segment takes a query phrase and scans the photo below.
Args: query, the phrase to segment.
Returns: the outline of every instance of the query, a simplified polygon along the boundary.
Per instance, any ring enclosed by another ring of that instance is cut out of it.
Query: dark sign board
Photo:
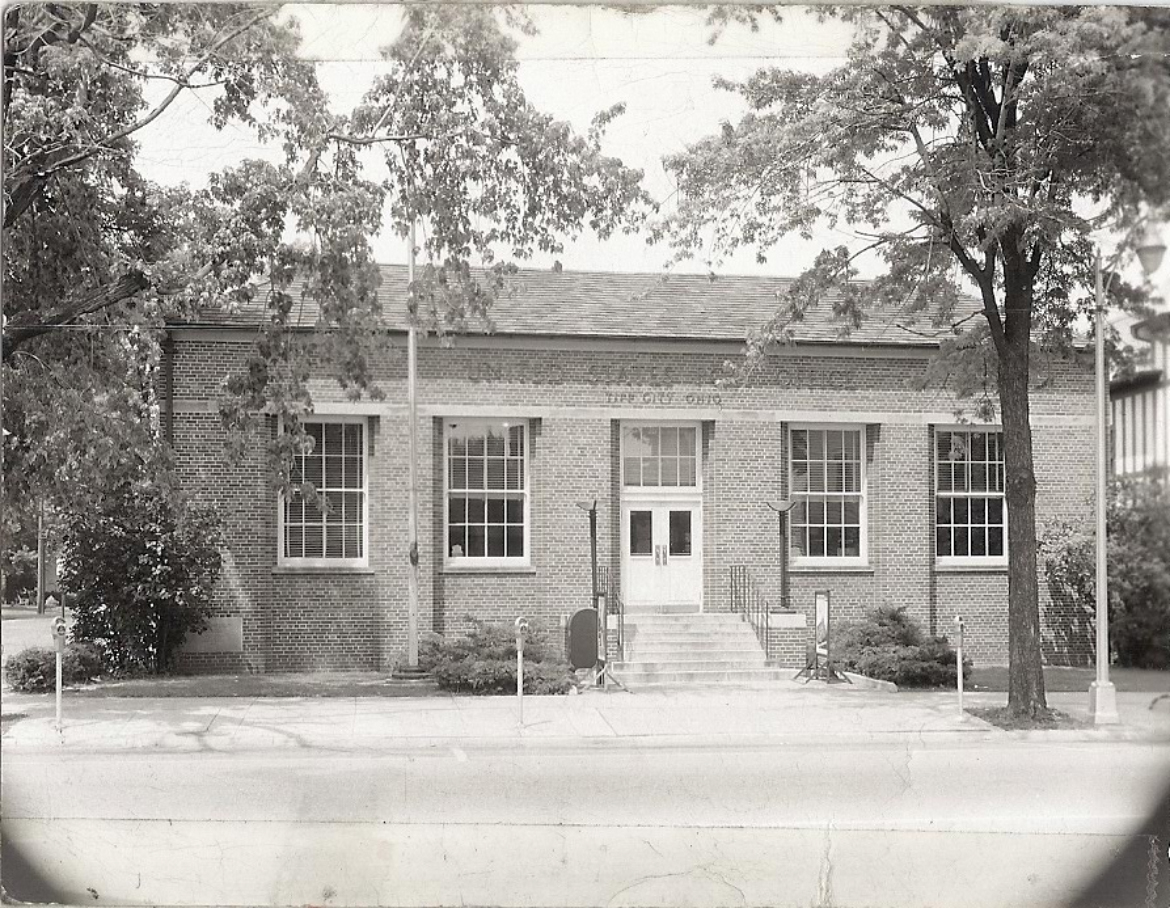
[[[598,612],[592,608],[583,608],[572,616],[569,623],[569,655],[571,666],[575,669],[596,667],[598,657]]]

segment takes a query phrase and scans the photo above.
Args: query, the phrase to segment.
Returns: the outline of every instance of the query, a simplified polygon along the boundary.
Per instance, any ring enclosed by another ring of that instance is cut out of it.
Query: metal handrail
[[[732,611],[739,614],[743,620],[751,625],[761,645],[767,651],[770,622],[770,605],[763,592],[762,588],[752,575],[747,566],[734,564],[731,568],[731,603]]]
[[[599,580],[598,585],[599,589],[605,592],[607,606],[606,610],[608,615],[616,615],[617,632],[616,657],[616,661],[623,661],[625,640],[624,619],[624,607],[618,587],[617,579],[609,567],[603,566],[598,569]],[[608,628],[605,638],[608,642]]]

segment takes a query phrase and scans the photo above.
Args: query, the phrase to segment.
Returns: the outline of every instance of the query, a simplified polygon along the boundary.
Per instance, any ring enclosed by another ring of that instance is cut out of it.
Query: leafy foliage
[[[74,611],[73,639],[94,643],[101,649],[106,665],[118,674],[167,671],[186,635],[204,629],[221,563],[218,517],[212,510],[198,506],[148,480],[125,482],[103,491],[90,508],[70,518],[67,532],[62,587],[69,595]]]
[[[1164,483],[1122,482],[1112,485],[1107,514],[1107,548],[1110,644],[1119,664],[1139,668],[1164,669],[1170,667],[1170,493]],[[1043,561],[1052,598],[1080,608],[1086,616],[1094,613],[1096,596],[1096,536],[1068,523],[1051,528],[1042,541]]]
[[[265,4],[80,4],[14,4],[4,10],[4,361],[6,402],[5,510],[14,512],[42,499],[50,509],[77,505],[76,497],[159,440],[160,327],[201,310],[258,304],[264,325],[245,368],[228,383],[221,409],[237,443],[248,441],[262,409],[285,415],[290,437],[271,446],[281,481],[303,436],[297,418],[313,405],[305,383],[313,360],[355,395],[380,395],[369,374],[372,354],[383,343],[369,239],[384,228],[406,237],[412,221],[421,227],[423,263],[413,295],[420,325],[446,333],[485,313],[521,260],[538,250],[552,251],[585,225],[602,235],[633,223],[646,198],[638,187],[639,177],[600,149],[605,125],[618,111],[603,111],[586,137],[535,109],[520,89],[511,30],[531,30],[517,11],[442,4],[402,7],[402,30],[385,52],[385,66],[358,107],[347,115],[332,114],[311,62],[299,58],[295,12]],[[274,147],[267,160],[239,160],[197,189],[152,185],[136,168],[138,134],[154,127],[183,94],[198,96],[215,128],[248,131]],[[319,332],[307,339],[290,331],[291,312],[303,293],[320,304]]]
[[[49,513],[80,508],[88,490],[102,486],[107,475],[150,459],[159,434],[157,386],[161,322],[199,301],[198,292],[240,279],[235,263],[251,246],[233,221],[216,235],[195,231],[196,198],[187,188],[167,189],[147,182],[136,169],[137,133],[152,126],[182,93],[203,92],[211,121],[221,129],[230,123],[293,142],[304,133],[305,121],[293,113],[320,104],[311,65],[295,60],[296,27],[278,22],[277,8],[257,5],[11,4],[4,11],[4,289],[6,321],[3,330],[5,404],[4,513],[22,525],[29,525],[28,508],[42,501]],[[270,121],[260,111],[278,100],[281,113]]]
[[[5,678],[13,691],[34,693],[53,691],[55,687],[56,653],[53,649],[38,647],[29,647],[9,657],[5,664]],[[72,643],[67,645],[62,657],[62,684],[73,685],[87,683],[102,674],[103,668],[102,654],[98,648],[88,643]]]
[[[1040,365],[1034,346],[1052,355],[1069,353],[1077,323],[1093,306],[1095,230],[1128,240],[1140,229],[1145,206],[1163,215],[1170,209],[1170,13],[1163,9],[1084,7],[852,7],[820,11],[854,26],[846,63],[822,75],[765,67],[743,82],[719,82],[747,103],[746,115],[664,162],[679,185],[681,202],[657,227],[681,257],[703,256],[714,268],[728,251],[753,246],[761,261],[782,237],[828,228],[857,237],[857,246],[824,249],[781,299],[774,315],[749,339],[745,377],[811,306],[831,304],[845,332],[879,308],[885,318],[930,312],[940,344],[939,365],[928,375],[962,397],[976,397],[979,416],[998,410],[1004,428],[1009,522],[1009,703],[1014,712],[1032,713],[1045,707],[1039,643],[1034,473],[1030,421],[1030,388]],[[857,257],[880,256],[885,272],[866,288],[855,283]],[[1115,275],[1109,283],[1110,303],[1132,308],[1142,295]],[[969,305],[962,296],[972,286],[976,297]]]
[[[433,634],[420,640],[419,666],[433,675],[441,690],[478,694],[514,694],[517,688],[516,665],[517,652],[514,630],[508,626],[471,619],[471,629],[465,636],[449,640]],[[565,694],[574,686],[571,667],[551,645],[547,634],[541,626],[534,624],[526,631],[524,649],[524,692],[534,694]]]
[[[879,607],[861,620],[843,623],[834,630],[834,661],[843,668],[879,680],[891,681],[901,687],[923,688],[956,686],[957,680],[957,654],[945,637],[926,637],[921,630],[906,614],[904,608]],[[971,660],[964,659],[964,678],[970,677]]]

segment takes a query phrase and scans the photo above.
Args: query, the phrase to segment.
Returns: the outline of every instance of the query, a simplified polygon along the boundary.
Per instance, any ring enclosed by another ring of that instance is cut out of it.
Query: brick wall
[[[858,616],[878,604],[906,605],[927,631],[949,634],[955,612],[967,618],[971,653],[980,662],[1006,662],[1006,571],[942,571],[933,563],[932,429],[917,414],[952,410],[955,402],[945,394],[913,390],[924,363],[907,358],[788,355],[773,360],[751,388],[735,390],[715,386],[725,355],[690,352],[508,349],[503,341],[500,349],[465,346],[421,350],[419,448],[420,630],[459,633],[470,615],[510,623],[520,613],[545,624],[557,641],[571,612],[590,604],[588,517],[576,502],[598,500],[599,559],[620,586],[620,422],[612,410],[652,420],[659,411],[701,410],[701,448],[704,608],[730,609],[729,567],[747,563],[774,603],[781,601],[777,519],[766,503],[786,495],[785,413],[797,410],[866,410],[907,416],[865,426],[869,564],[856,569],[792,571],[792,606],[810,616],[808,631],[785,630],[769,641],[769,657],[781,664],[803,664],[816,589],[830,589],[835,622]],[[402,416],[404,357],[394,345],[374,365],[388,403],[366,422],[370,436],[368,570],[293,572],[276,568],[276,500],[266,481],[266,461],[258,443],[238,465],[224,463],[218,417],[204,410],[248,350],[244,341],[178,338],[174,365],[176,453],[184,481],[221,507],[227,517],[225,569],[215,613],[243,618],[244,653],[187,653],[182,664],[193,670],[390,669],[405,654],[407,583],[407,437]],[[467,571],[445,563],[443,421],[504,408],[527,424],[531,564],[514,571]],[[1052,383],[1034,394],[1034,412],[1051,420],[1034,429],[1040,523],[1087,519],[1092,491],[1092,426],[1077,423],[1091,400],[1091,376],[1068,363],[1054,365]],[[1092,635],[1081,608],[1051,600],[1042,583],[1042,623],[1047,657],[1053,661],[1084,661]],[[325,413],[345,395],[323,378],[313,383],[318,412]]]

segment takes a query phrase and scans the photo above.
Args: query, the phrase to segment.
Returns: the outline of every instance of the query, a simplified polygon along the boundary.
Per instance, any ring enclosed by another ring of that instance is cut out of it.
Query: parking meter
[[[517,686],[518,720],[521,727],[523,726],[523,638],[529,626],[527,619],[519,616],[515,621],[517,656]]]
[[[61,617],[57,617],[52,621],[51,629],[55,650],[59,653],[64,652],[67,629],[65,619]]]
[[[63,617],[55,617],[51,625],[51,631],[55,647],[55,664],[56,686],[55,695],[56,717],[56,727],[59,732],[62,728],[62,659],[65,647],[65,642],[67,630],[66,621]]]
[[[956,654],[958,702],[960,718],[965,717],[963,702],[964,691],[963,662],[964,635],[965,625],[962,616],[956,615],[954,621],[957,632],[957,649]]]

